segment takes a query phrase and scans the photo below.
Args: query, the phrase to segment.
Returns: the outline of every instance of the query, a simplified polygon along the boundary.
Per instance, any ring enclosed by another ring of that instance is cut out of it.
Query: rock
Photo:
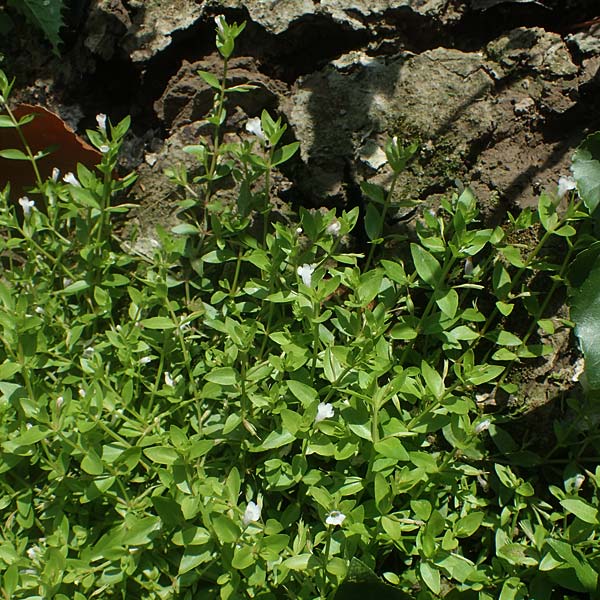
[[[521,70],[530,70],[548,77],[574,76],[577,72],[577,67],[572,61],[567,46],[558,34],[546,31],[541,28],[517,28],[489,43],[486,49],[489,58],[501,66],[502,76]]]
[[[285,112],[297,138],[301,143],[301,155],[311,176],[304,178],[308,193],[317,198],[340,194],[344,180],[346,163],[353,160],[358,148],[371,148],[382,143],[379,134],[386,132],[397,135],[406,142],[431,140],[446,151],[452,147],[452,153],[416,182],[411,182],[410,194],[414,197],[438,180],[448,168],[448,162],[456,163],[475,141],[487,135],[493,126],[493,116],[487,96],[493,86],[493,81],[483,68],[483,60],[480,54],[440,48],[417,55],[404,55],[388,60],[373,58],[358,52],[341,58],[322,70],[298,81],[286,106]]]
[[[566,36],[565,41],[571,46],[575,47],[582,55],[587,56],[593,55],[598,56],[600,53],[600,25],[596,25],[589,30],[589,31],[572,34]]]
[[[289,29],[292,24],[311,16],[321,16],[329,18],[352,29],[366,29],[367,21],[376,17],[380,17],[387,11],[401,9],[407,9],[423,16],[441,17],[448,8],[448,0],[322,0],[318,3],[311,0],[220,0],[208,2],[207,6],[213,10],[234,9],[246,9],[252,21],[261,26],[271,33],[281,34]]]
[[[129,2],[132,9],[131,21],[132,25],[127,35],[123,41],[123,47],[128,53],[133,61],[138,63],[149,60],[169,45],[175,32],[187,29],[199,20],[204,13],[203,5],[193,0],[170,0],[166,2],[162,0],[134,0]]]
[[[212,107],[215,90],[211,87],[198,75],[198,71],[207,71],[220,78],[222,70],[222,60],[218,54],[214,54],[201,61],[193,62],[184,61],[178,72],[172,77],[160,99],[154,105],[157,114],[168,128],[175,129],[184,124],[204,118]],[[280,96],[287,92],[287,87],[273,79],[261,74],[255,61],[247,56],[231,59],[228,71],[228,86],[251,84],[257,87],[247,93],[228,94],[227,107],[240,107],[249,118],[260,114],[263,109],[272,110],[278,105]]]
[[[84,46],[95,55],[109,61],[113,56],[121,41],[132,24],[127,11],[120,0],[99,0],[91,5],[85,25]]]

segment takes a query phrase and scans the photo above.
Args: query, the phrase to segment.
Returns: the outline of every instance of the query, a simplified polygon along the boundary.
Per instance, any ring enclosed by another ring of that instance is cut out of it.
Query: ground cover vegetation
[[[384,150],[395,175],[387,189],[364,182],[366,212],[301,210],[295,222],[273,212],[272,174],[299,149],[297,143],[281,145],[286,126],[266,112],[246,124],[253,141],[233,142],[224,135],[227,97],[250,86],[227,87],[227,65],[243,27],[217,18],[216,43],[223,60],[222,77],[198,73],[215,91],[213,111],[206,117],[213,135],[186,150],[198,158],[198,175],[174,166],[166,175],[181,185],[180,224],[168,231],[159,227],[152,253],[129,252],[113,230],[116,217],[132,208],[119,200],[135,176],[114,177],[129,119],[113,124],[102,114],[88,139],[104,156],[96,172],[80,165],[76,173],[58,173],[13,203],[6,188],[0,195],[2,274],[0,278],[0,596],[7,599],[172,598],[352,598],[367,589],[383,598],[538,599],[599,597],[600,535],[597,399],[598,253],[594,212],[600,198],[599,137],[591,135],[574,157],[575,184],[564,178],[559,192],[540,195],[539,208],[511,216],[500,228],[481,224],[475,198],[468,188],[448,195],[436,210],[425,210],[412,234],[389,233],[386,219],[395,209],[394,183],[417,149],[390,138]],[[587,395],[576,385],[559,400],[565,407],[543,445],[513,433],[517,416],[502,408],[501,398],[520,395],[519,368],[552,352],[547,336],[574,323],[551,312],[569,293],[587,363]],[[0,71],[1,126],[19,129],[30,117],[15,118],[10,108],[11,81]],[[23,138],[23,148],[1,150],[3,158],[30,161],[36,175],[36,159]],[[350,252],[352,231],[364,227],[369,243],[367,252]]]

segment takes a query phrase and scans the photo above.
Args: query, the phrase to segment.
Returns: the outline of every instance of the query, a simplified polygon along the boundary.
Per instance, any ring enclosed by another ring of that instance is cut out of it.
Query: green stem
[[[392,198],[399,175],[399,174],[395,172],[388,194],[385,199],[384,206],[378,225],[378,231],[375,240],[379,240],[382,234],[386,216],[391,204]],[[364,268],[364,272],[368,271],[372,262],[377,244],[372,240],[368,257]]]

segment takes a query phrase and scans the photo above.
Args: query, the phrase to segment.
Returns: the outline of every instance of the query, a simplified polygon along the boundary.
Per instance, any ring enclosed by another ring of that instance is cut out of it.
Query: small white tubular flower
[[[471,275],[473,271],[473,263],[471,257],[467,257],[464,264],[464,273],[467,277]]]
[[[248,526],[252,522],[256,522],[260,519],[261,515],[261,507],[252,501],[250,501],[247,506],[243,515],[242,520],[244,526]]]
[[[296,235],[298,235],[298,236],[302,234],[303,232],[303,231],[302,227],[297,227],[295,231]]]
[[[99,151],[104,154],[108,153],[110,149],[111,148],[107,145],[102,145],[99,147]]]
[[[262,129],[261,120],[259,117],[255,117],[248,120],[245,126],[246,131],[251,134],[254,135],[262,141],[265,141],[266,139],[265,135]]]
[[[225,19],[223,15],[218,15],[220,16],[216,16],[214,20],[217,27],[217,29],[220,35],[224,35],[225,31]]]
[[[30,200],[26,195],[18,199],[18,201],[23,210],[24,216],[26,217],[30,216],[32,210],[35,206],[35,201]]]
[[[341,223],[336,219],[335,219],[327,226],[326,231],[326,233],[335,237],[339,235],[341,228]]]
[[[310,287],[312,282],[312,276],[316,268],[316,265],[307,264],[303,264],[303,265],[297,268],[297,273],[301,278],[304,284],[308,287]]]
[[[318,406],[317,411],[314,422],[317,423],[326,419],[332,418],[334,415],[334,411],[333,406],[329,403],[325,403],[321,402]]]
[[[330,512],[326,518],[325,523],[332,526],[340,526],[345,521],[346,515],[339,511],[335,510]]]
[[[87,393],[86,394],[86,390],[83,388],[79,388],[78,390],[78,394],[81,398],[85,398]]]
[[[139,359],[139,363],[142,365],[144,365],[150,363],[152,360],[153,359],[149,356],[144,356]]]
[[[80,183],[76,177],[72,172],[69,172],[63,176],[63,181],[76,187],[82,187]]]
[[[41,550],[39,546],[35,545],[29,548],[28,548],[26,552],[29,559],[33,561],[35,561],[39,560],[41,554]]]
[[[60,176],[60,170],[56,167],[54,167],[52,171],[52,178],[53,182],[57,182]]]
[[[61,408],[64,404],[64,397],[62,396],[58,396],[56,399],[56,407],[59,412]]]
[[[168,371],[165,371],[164,374],[164,380],[166,385],[170,387],[173,387],[175,384],[175,382]]]
[[[107,134],[106,124],[107,118],[106,114],[101,113],[96,116],[96,120],[98,125],[99,130],[105,135]]]
[[[558,189],[557,194],[559,198],[563,198],[568,192],[576,188],[576,184],[575,180],[571,177],[567,177],[561,176],[558,181]]]
[[[576,475],[574,479],[573,484],[574,489],[578,491],[582,486],[586,479],[584,475],[580,473]]]
[[[485,419],[476,425],[474,429],[475,434],[479,434],[489,429],[491,423],[489,419]]]
[[[574,371],[570,381],[574,382],[578,382],[585,371],[585,361],[583,357],[577,359],[574,365]]]

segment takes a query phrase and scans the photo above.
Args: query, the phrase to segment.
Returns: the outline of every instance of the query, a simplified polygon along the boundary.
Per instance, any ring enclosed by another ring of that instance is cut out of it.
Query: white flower
[[[57,182],[60,176],[60,170],[56,167],[54,167],[52,171],[52,180],[55,182]]]
[[[326,518],[325,523],[333,526],[342,525],[342,524],[346,517],[346,515],[339,511],[335,510],[330,512]]]
[[[26,552],[29,559],[33,561],[38,561],[41,554],[41,550],[39,546],[35,545],[29,548],[28,548]]]
[[[109,152],[110,148],[108,145],[102,145],[99,147],[99,151],[105,154],[105,153]]]
[[[165,371],[164,374],[164,380],[166,385],[170,387],[173,387],[175,384],[175,382],[168,371]]]
[[[99,130],[105,135],[107,134],[106,125],[107,118],[106,114],[101,113],[96,116],[96,120],[98,125]]]
[[[31,214],[31,210],[35,207],[35,201],[30,200],[27,196],[24,196],[20,198],[19,197],[18,202],[23,210],[24,216],[27,217]]]
[[[72,172],[68,172],[67,174],[63,176],[63,181],[76,187],[82,187],[80,183],[76,177]]]
[[[297,268],[297,273],[301,278],[304,284],[309,287],[311,286],[312,276],[317,266],[313,264],[304,264]]]
[[[568,191],[576,189],[576,183],[573,178],[561,176],[558,181],[558,190],[557,192],[558,198],[562,198],[566,195]]]
[[[339,235],[341,228],[341,223],[336,219],[335,219],[327,226],[326,231],[326,233],[335,237]]]
[[[326,419],[332,418],[334,415],[334,411],[333,406],[329,403],[325,403],[321,402],[318,406],[317,413],[314,422],[317,423]]]
[[[57,410],[60,410],[64,403],[64,397],[62,396],[58,396],[56,400],[56,406]]]
[[[489,429],[491,423],[489,419],[485,419],[476,425],[474,429],[475,434],[478,434]]]
[[[150,363],[152,360],[153,359],[149,356],[145,356],[141,358],[140,359],[139,361],[141,365],[144,365]]]
[[[464,264],[464,273],[467,277],[471,275],[473,271],[473,263],[471,257],[467,257]]]
[[[295,231],[296,235],[298,235],[298,236],[302,234],[303,232],[303,231],[302,227],[297,227]]]
[[[86,395],[86,390],[82,388],[79,388],[78,391],[78,395],[82,398],[84,398]]]
[[[35,309],[35,312],[39,315],[43,315],[44,313],[44,311],[43,307],[39,306],[38,305]]]
[[[83,355],[87,357],[89,357],[93,355],[94,353],[94,349],[93,345],[92,345],[85,347],[83,350]]]
[[[72,283],[72,279],[68,277],[63,277],[62,283],[64,288],[68,287]]]
[[[258,116],[254,118],[250,119],[246,122],[245,128],[247,132],[258,137],[261,141],[265,141],[266,139],[265,135],[262,129],[261,120]]]
[[[574,365],[574,371],[570,381],[574,382],[578,382],[585,371],[585,361],[583,357],[577,359]]]
[[[217,27],[218,32],[220,35],[224,35],[225,31],[225,20],[223,15],[218,15],[220,16],[216,16],[214,20]]]
[[[575,476],[573,483],[573,486],[575,490],[579,490],[582,486],[586,479],[584,475],[580,473]]]
[[[250,501],[247,506],[244,513],[242,520],[244,526],[248,526],[252,522],[256,522],[260,519],[261,515],[261,507],[252,501]]]

